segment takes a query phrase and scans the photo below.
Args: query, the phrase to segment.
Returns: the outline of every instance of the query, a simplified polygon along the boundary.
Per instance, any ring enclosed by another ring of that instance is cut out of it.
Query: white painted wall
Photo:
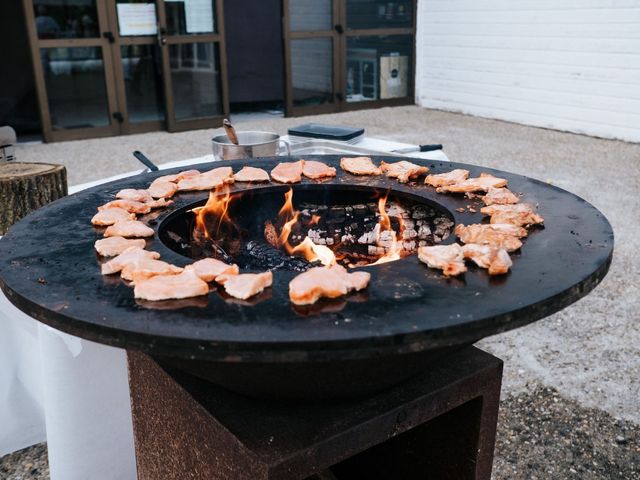
[[[640,142],[640,0],[418,0],[416,74],[416,97],[418,105],[538,126],[636,142]]]

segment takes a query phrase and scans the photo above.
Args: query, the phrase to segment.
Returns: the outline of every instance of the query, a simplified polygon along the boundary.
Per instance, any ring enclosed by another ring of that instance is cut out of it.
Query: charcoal
[[[236,259],[242,268],[262,270],[286,269],[301,272],[305,271],[312,267],[319,265],[319,262],[310,262],[303,258],[299,257],[293,257],[280,250],[273,247],[267,243],[255,241],[249,241],[244,245]]]

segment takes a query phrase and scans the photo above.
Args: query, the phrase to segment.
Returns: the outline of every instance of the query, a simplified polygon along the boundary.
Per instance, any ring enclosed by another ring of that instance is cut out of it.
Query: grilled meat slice
[[[145,279],[141,279],[134,277],[134,298],[153,301],[189,298],[208,294],[209,290],[208,284],[197,276],[192,268],[186,267],[182,273],[170,275],[158,275]]]
[[[245,300],[260,293],[266,288],[272,285],[273,276],[271,271],[255,274],[224,274],[217,277],[224,286],[226,293],[235,298]]]
[[[431,174],[426,176],[425,180],[425,184],[435,187],[440,187],[452,185],[461,183],[467,179],[469,175],[470,171],[463,169],[454,169],[452,171],[440,174]]]
[[[399,182],[406,183],[411,179],[413,179],[428,172],[429,168],[422,166],[403,160],[398,162],[391,163],[381,162],[381,169],[388,177],[397,178]]]
[[[135,220],[136,215],[122,208],[109,208],[99,211],[91,218],[91,223],[96,226],[109,226],[114,224],[119,221],[128,220]]]
[[[454,193],[477,192],[486,192],[491,187],[497,188],[507,186],[507,180],[493,176],[487,173],[481,173],[479,177],[469,178],[468,179],[456,184],[438,187],[436,191],[440,193],[445,193],[450,192]]]
[[[382,170],[373,163],[370,157],[343,157],[340,161],[341,168],[349,173],[356,175],[382,175]]]
[[[232,275],[236,275],[240,272],[238,266],[234,264],[232,265],[227,264],[219,260],[212,258],[207,258],[194,262],[192,266],[196,274],[205,281],[210,282],[217,280],[217,277],[227,274]]]
[[[345,268],[338,265],[334,265],[330,267],[319,267],[313,268],[295,277],[289,284],[289,297],[293,304],[300,305],[306,305],[313,304],[321,298],[336,298],[345,295],[350,291],[363,289],[367,287],[370,277],[369,272],[360,272],[348,273]]]
[[[471,244],[466,244],[462,247],[464,258],[473,260],[479,267],[488,269],[489,275],[495,275],[506,274],[512,265],[509,255],[505,249],[489,245]]]
[[[464,261],[462,247],[457,244],[452,244],[448,245],[426,246],[418,248],[418,257],[420,261],[427,264],[430,268],[441,269],[445,276],[456,276],[467,271]]]
[[[282,162],[277,164],[271,172],[272,179],[281,183],[296,183],[301,182],[304,163],[304,160],[301,160],[293,162]]]
[[[133,246],[126,249],[122,253],[105,263],[101,265],[101,272],[103,275],[107,275],[120,272],[124,267],[131,263],[132,263],[141,258],[156,259],[160,258],[160,254],[152,251],[147,251],[140,247]]]
[[[136,237],[141,238],[154,236],[154,230],[138,220],[124,220],[117,222],[111,226],[107,227],[104,233],[104,237],[120,236],[125,238]]]
[[[99,255],[106,257],[113,257],[120,254],[130,247],[144,248],[147,242],[143,239],[128,239],[118,236],[104,238],[96,241],[94,246]]]
[[[519,202],[519,198],[515,195],[508,189],[506,187],[498,188],[493,187],[489,187],[487,194],[482,197],[482,201],[487,205],[493,205],[498,204],[502,205],[507,204],[515,204]]]
[[[244,166],[239,172],[234,175],[235,182],[269,182],[270,180],[269,174],[263,169],[248,166]]]
[[[305,160],[303,167],[303,175],[309,178],[314,179],[319,179],[332,177],[336,177],[336,169],[325,164],[321,162]]]
[[[509,252],[513,252],[521,248],[522,243],[518,237],[509,233],[502,227],[499,229],[494,229],[491,225],[481,224],[475,224],[467,226],[460,224],[456,226],[454,232],[464,244],[474,243],[473,244],[489,245],[494,247],[503,248]]]

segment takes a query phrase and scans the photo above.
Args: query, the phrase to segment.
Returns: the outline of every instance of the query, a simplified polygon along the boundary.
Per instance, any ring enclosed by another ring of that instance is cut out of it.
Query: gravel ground
[[[638,427],[640,420],[640,266],[634,245],[640,236],[640,145],[601,139],[415,107],[398,107],[292,119],[271,119],[243,123],[237,128],[270,130],[285,134],[288,127],[309,121],[366,127],[367,135],[410,143],[442,143],[450,160],[494,167],[549,181],[586,199],[602,211],[613,225],[616,238],[614,258],[609,275],[591,294],[557,314],[523,328],[483,340],[479,346],[505,360],[502,413],[495,478],[634,478],[631,468],[635,454],[635,478],[638,478]],[[75,184],[136,169],[139,164],[130,156],[133,150],[140,149],[158,163],[210,154],[210,139],[214,131],[201,130],[174,134],[165,132],[43,145],[19,145],[16,153],[19,160],[59,163],[68,166],[70,183]],[[628,444],[612,447],[612,434],[624,426],[630,431]],[[530,431],[517,430],[518,425],[530,425]],[[522,447],[518,439],[528,439],[530,446]],[[508,446],[511,436],[518,448]]]

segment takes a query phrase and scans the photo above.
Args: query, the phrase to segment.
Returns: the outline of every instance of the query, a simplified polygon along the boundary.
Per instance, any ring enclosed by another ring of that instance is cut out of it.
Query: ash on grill
[[[368,264],[388,252],[392,244],[395,233],[402,234],[402,256],[411,254],[420,246],[437,244],[448,237],[453,223],[451,219],[440,214],[434,209],[424,205],[404,206],[391,200],[387,205],[387,212],[391,221],[391,230],[379,232],[379,208],[377,202],[349,205],[322,205],[303,203],[299,205],[300,216],[289,238],[291,245],[297,245],[308,236],[316,245],[325,245],[333,249],[343,264]],[[265,238],[272,246],[277,246],[274,241],[275,223],[267,221],[265,225]]]

